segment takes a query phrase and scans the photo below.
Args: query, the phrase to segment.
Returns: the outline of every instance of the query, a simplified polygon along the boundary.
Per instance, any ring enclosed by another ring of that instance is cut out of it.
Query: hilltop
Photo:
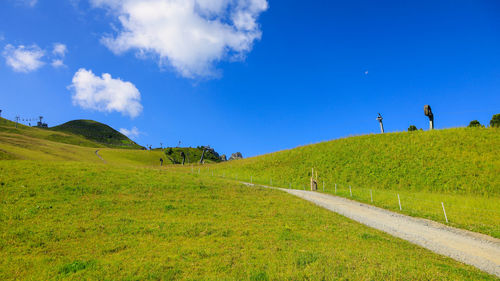
[[[142,149],[143,147],[134,142],[124,135],[111,127],[105,124],[96,121],[90,120],[73,120],[57,126],[51,128],[48,130],[70,133],[74,134],[79,135],[89,140],[108,147],[119,148]]]

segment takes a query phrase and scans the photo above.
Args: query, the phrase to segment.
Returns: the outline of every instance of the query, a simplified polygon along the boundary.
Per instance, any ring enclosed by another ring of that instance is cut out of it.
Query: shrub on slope
[[[195,164],[200,162],[201,156],[203,152],[203,148],[199,147],[195,148],[187,147],[169,147],[164,149],[166,159],[174,164],[178,164],[182,163],[182,159],[181,152],[185,153],[186,159],[185,164]],[[222,162],[221,161],[219,154],[213,150],[207,150],[204,156],[204,163]]]

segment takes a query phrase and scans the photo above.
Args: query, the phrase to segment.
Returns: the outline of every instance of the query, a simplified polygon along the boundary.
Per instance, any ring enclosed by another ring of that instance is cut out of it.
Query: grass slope
[[[119,148],[142,149],[142,147],[137,144],[124,135],[107,125],[91,120],[73,120],[57,126],[49,128],[52,131],[57,131],[69,133],[82,136],[87,139],[107,147]]]
[[[99,153],[108,164],[134,166],[132,167],[144,166],[149,167],[160,166],[160,158],[163,158],[165,161],[165,156],[161,151],[155,150],[133,150],[113,149],[108,148],[99,150]]]
[[[441,202],[445,203],[451,225],[485,233],[500,238],[500,208],[498,201],[500,192],[500,128],[458,128],[453,129],[383,134],[353,137],[305,146],[247,159],[222,163],[209,168],[217,175],[249,181],[251,176],[254,182],[284,187],[303,188],[309,185],[311,168],[318,172],[320,192],[324,181],[326,187],[325,192],[335,193],[335,184],[337,184],[337,194],[372,204],[370,191],[374,198],[373,204],[400,212],[396,195],[399,193],[402,201],[403,213],[428,218],[439,221],[444,221]],[[348,190],[351,185],[352,196]]]
[[[490,276],[475,269],[383,233],[366,227],[292,196],[276,190],[249,188],[226,180],[182,173],[168,170],[88,163],[4,160],[0,162],[0,280],[269,280],[495,280],[495,276]]]

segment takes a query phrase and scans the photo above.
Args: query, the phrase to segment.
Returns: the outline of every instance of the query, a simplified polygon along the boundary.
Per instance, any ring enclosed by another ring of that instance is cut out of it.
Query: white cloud
[[[11,67],[14,71],[28,73],[38,69],[45,65],[44,58],[47,58],[46,51],[42,49],[35,44],[27,47],[23,45],[15,46],[9,44],[4,47],[3,56],[5,57],[7,65]],[[66,45],[59,43],[54,43],[52,52],[47,56],[52,57],[51,65],[56,68],[65,66],[63,60],[67,52],[67,48]],[[0,36],[0,42],[3,37]]]
[[[133,139],[137,138],[141,133],[135,126],[133,128],[129,130],[129,129],[122,128],[118,131],[124,135],[125,135],[130,138]]]
[[[52,54],[59,57],[64,58],[67,52],[67,46],[63,44],[59,43],[54,43]]]
[[[94,7],[107,8],[119,21],[121,25],[117,35],[104,37],[101,41],[117,55],[130,50],[136,50],[141,57],[148,55],[157,57],[161,66],[170,65],[183,76],[191,78],[216,75],[214,64],[219,61],[230,58],[242,59],[252,48],[253,42],[261,38],[261,31],[257,21],[259,15],[268,8],[267,0],[145,0],[141,1],[133,0],[90,0]]]
[[[44,65],[44,62],[41,60],[46,53],[36,45],[28,46],[19,45],[17,48],[10,44],[9,44],[4,47],[3,56],[5,57],[7,65],[11,67],[14,71],[27,73],[36,70]]]
[[[55,68],[64,67],[65,65],[62,59],[53,59],[51,65]]]
[[[66,45],[59,43],[54,43],[52,53],[55,58],[52,61],[51,65],[55,68],[57,68],[65,66],[64,62],[63,60],[68,50],[67,49]]]
[[[100,77],[96,76],[91,70],[79,69],[75,74],[72,80],[72,84],[68,87],[73,90],[72,100],[74,105],[77,105],[85,109],[89,109],[104,112],[119,112],[132,118],[136,117],[141,113],[143,108],[140,102],[141,95],[137,88],[132,83],[112,78],[110,74],[105,73]]]

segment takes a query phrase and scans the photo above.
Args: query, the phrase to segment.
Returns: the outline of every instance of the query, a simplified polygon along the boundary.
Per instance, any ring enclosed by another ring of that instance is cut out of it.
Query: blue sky
[[[240,150],[246,157],[352,135],[378,133],[377,113],[382,112],[386,132],[405,131],[411,123],[420,128],[428,128],[428,120],[423,114],[423,105],[430,104],[434,111],[436,128],[465,126],[474,118],[487,125],[493,114],[500,113],[500,1],[366,1],[198,0],[80,0],[64,1],[6,0],[0,2],[0,107],[4,118],[32,118],[43,115],[50,126],[76,119],[93,119],[136,134],[132,138],[141,144],[176,146],[180,140],[184,146],[210,145],[226,155]]]

